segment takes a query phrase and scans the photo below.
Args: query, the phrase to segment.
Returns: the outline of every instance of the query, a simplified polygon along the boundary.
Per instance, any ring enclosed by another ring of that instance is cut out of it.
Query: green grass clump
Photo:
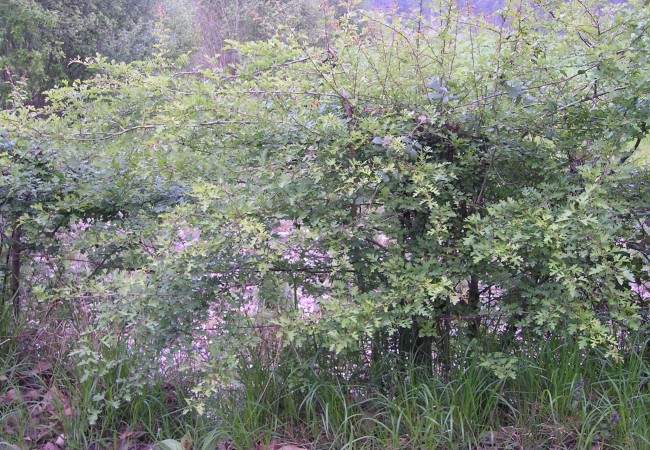
[[[650,368],[648,354],[642,354],[647,343],[642,334],[618,360],[607,358],[599,351],[580,349],[575,342],[553,339],[520,349],[515,377],[501,379],[469,354],[457,361],[449,372],[426,375],[413,368],[396,369],[395,360],[374,362],[379,377],[361,363],[355,372],[349,363],[344,371],[336,362],[324,363],[316,358],[305,360],[286,352],[275,366],[249,359],[239,373],[238,387],[222,390],[211,399],[204,417],[184,413],[184,388],[167,384],[162,378],[118,408],[107,409],[90,426],[87,411],[97,391],[118,383],[116,371],[99,380],[80,382],[77,374],[59,361],[39,373],[33,360],[25,359],[16,348],[2,359],[0,422],[5,443],[25,449],[25,441],[35,447],[64,435],[66,448],[128,448],[172,439],[191,443],[192,448],[209,449],[228,443],[237,449],[260,449],[279,441],[315,449],[393,449],[542,448],[591,450],[595,448],[628,449],[650,449]],[[43,438],[35,442],[34,422]]]
[[[633,350],[618,360],[609,359],[599,352],[580,349],[575,343],[552,340],[530,348],[519,357],[516,378],[500,379],[469,356],[444,376],[437,374],[425,377],[413,369],[388,372],[383,383],[361,383],[331,368],[308,364],[263,369],[260,365],[253,364],[241,373],[241,389],[215,398],[213,428],[204,434],[216,442],[229,441],[237,448],[251,448],[256,442],[269,443],[275,438],[317,449],[389,449],[546,448],[591,450],[599,444],[602,448],[639,449],[650,448],[650,371],[647,357]]]

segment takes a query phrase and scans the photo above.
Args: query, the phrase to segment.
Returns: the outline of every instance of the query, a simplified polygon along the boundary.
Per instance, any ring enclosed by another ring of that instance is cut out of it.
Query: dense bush
[[[641,3],[559,2],[509,5],[488,21],[448,5],[430,18],[350,11],[328,26],[321,46],[313,46],[296,31],[283,31],[263,42],[232,43],[238,62],[229,67],[191,71],[162,56],[133,64],[111,63],[100,57],[84,61],[96,76],[48,92],[48,104],[43,110],[19,109],[3,113],[2,194],[3,255],[18,255],[29,268],[20,272],[21,285],[10,283],[17,273],[7,264],[3,300],[62,302],[61,313],[79,319],[80,337],[71,350],[85,380],[112,375],[115,385],[98,386],[89,408],[95,421],[101,410],[128,402],[155,373],[179,366],[195,386],[191,406],[209,416],[209,402],[244,384],[247,371],[261,360],[262,370],[291,372],[286,385],[300,393],[316,370],[389,396],[391,375],[411,367],[411,378],[449,380],[470,366],[491,383],[508,383],[551,342],[563,341],[582,358],[596,348],[614,363],[628,354],[641,355],[646,342],[629,337],[647,332],[648,285],[648,170],[644,146],[650,102],[648,11]]]

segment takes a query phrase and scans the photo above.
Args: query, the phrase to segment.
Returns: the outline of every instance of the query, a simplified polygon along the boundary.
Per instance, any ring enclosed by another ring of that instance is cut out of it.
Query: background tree
[[[72,59],[89,57],[99,53],[117,61],[133,61],[150,55],[157,40],[155,26],[156,21],[167,23],[166,34],[176,55],[191,50],[196,40],[187,21],[192,11],[184,2],[152,2],[148,0],[104,2],[91,0],[82,0],[73,2],[52,0],[9,0],[0,5],[0,64],[3,69],[3,82],[0,88],[0,106],[7,106],[12,101],[26,101],[41,107],[44,99],[42,92],[66,80],[71,81],[87,76],[81,65],[70,63]],[[173,22],[168,19],[171,13],[174,18]]]

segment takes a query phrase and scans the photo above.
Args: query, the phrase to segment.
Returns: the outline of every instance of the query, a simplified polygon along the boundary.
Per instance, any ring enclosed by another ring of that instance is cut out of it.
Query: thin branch
[[[129,132],[139,130],[150,129],[154,128],[165,125],[161,124],[149,124],[147,125],[142,125],[130,127],[122,130],[118,132],[111,133],[107,133],[103,135],[91,138],[82,138],[78,140],[85,141],[94,141],[105,140],[120,136]],[[89,136],[91,133],[80,133],[76,136]]]
[[[567,109],[582,103],[586,102],[591,101],[604,96],[617,91],[623,90],[629,87],[629,85],[623,85],[625,86],[620,86],[607,91],[600,92],[593,95],[570,103],[558,108],[558,111],[563,111]]]

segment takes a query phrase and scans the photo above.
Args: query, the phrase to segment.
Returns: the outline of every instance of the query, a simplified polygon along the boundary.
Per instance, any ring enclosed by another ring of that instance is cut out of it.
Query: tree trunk
[[[438,370],[446,379],[452,368],[451,353],[451,323],[449,317],[443,317],[438,323],[438,333],[439,337],[436,352],[437,350],[437,360]],[[445,308],[445,313],[447,312],[447,308]]]
[[[472,315],[477,315],[480,310],[480,298],[479,283],[478,278],[471,276],[469,282],[468,302]],[[472,319],[469,323],[469,330],[470,338],[477,339],[479,338],[480,325],[481,319],[478,317]]]
[[[14,316],[17,320],[20,310],[20,283],[21,261],[21,243],[23,232],[22,225],[16,225],[12,233],[9,252],[10,266],[10,296],[13,300],[13,306]]]
[[[400,355],[404,361],[409,363],[413,368],[428,374],[432,374],[433,358],[433,338],[430,336],[420,336],[421,327],[418,323],[417,319],[413,319],[411,327],[407,328],[406,327],[398,329],[398,342]]]

